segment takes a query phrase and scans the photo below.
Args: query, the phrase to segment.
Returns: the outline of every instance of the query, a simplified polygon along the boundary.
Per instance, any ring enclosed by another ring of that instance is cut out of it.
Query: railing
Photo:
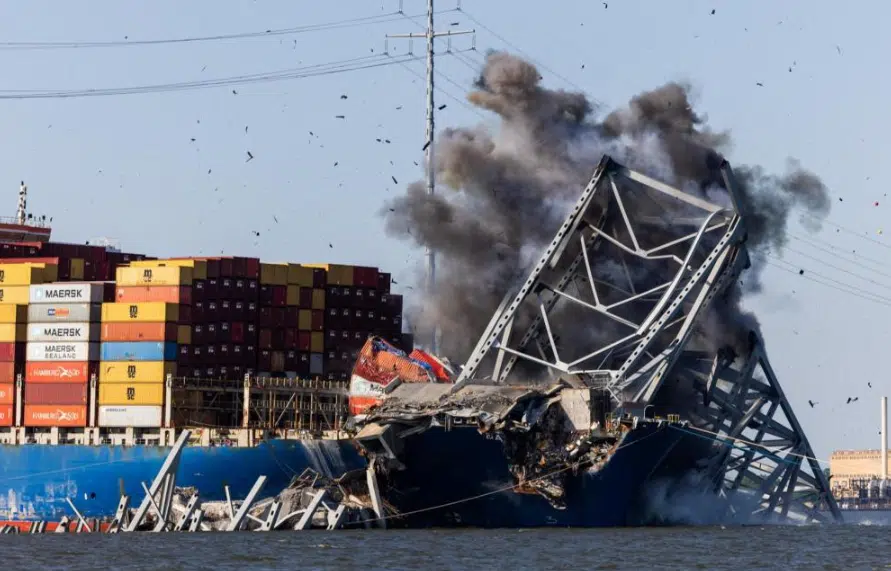
[[[48,228],[49,225],[45,218],[33,217],[25,220],[24,225],[39,228]],[[13,216],[0,216],[0,224],[20,225],[18,218]]]

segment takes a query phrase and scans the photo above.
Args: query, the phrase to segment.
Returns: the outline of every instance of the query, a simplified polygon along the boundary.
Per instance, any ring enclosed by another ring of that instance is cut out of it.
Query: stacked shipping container
[[[61,283],[30,286],[30,304],[28,308],[27,343],[27,361],[24,378],[23,425],[38,427],[84,427],[89,417],[89,406],[96,406],[88,398],[90,377],[97,370],[101,302],[113,298],[113,284],[106,282],[87,283]]]
[[[2,369],[2,388],[0,394],[0,403],[0,425],[11,426],[14,421],[14,413],[16,402],[15,380],[24,371],[26,358],[27,323],[20,307],[27,307],[30,296],[30,285],[39,284],[56,279],[58,275],[58,266],[42,262],[24,263],[0,264],[0,302],[4,307],[4,322],[0,336],[0,361]]]
[[[168,265],[163,262],[148,262],[143,266],[119,267],[116,275],[117,289],[114,302],[103,304],[102,311],[101,357],[99,387],[99,425],[104,426],[160,426],[162,422],[166,376],[177,374],[176,365],[180,345],[189,346],[191,339],[189,293],[193,280],[193,268],[188,265]]]
[[[258,360],[257,364],[259,376],[285,376],[286,367],[285,363],[286,331],[293,332],[296,325],[294,318],[298,300],[297,287],[288,288],[289,268],[287,264],[274,264],[260,263],[259,313]]]
[[[325,378],[331,380],[346,381],[362,347],[370,335],[381,335],[407,351],[412,351],[412,337],[401,333],[402,296],[390,294],[391,276],[372,267],[327,265],[328,277],[325,343]]]

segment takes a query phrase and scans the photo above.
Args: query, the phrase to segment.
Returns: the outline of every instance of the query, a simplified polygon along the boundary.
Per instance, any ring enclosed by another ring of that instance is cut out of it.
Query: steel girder
[[[616,401],[645,405],[655,401],[666,379],[695,378],[703,372],[689,368],[695,339],[700,344],[710,316],[709,308],[750,264],[745,245],[745,217],[729,163],[723,162],[706,183],[679,189],[630,169],[604,155],[589,182],[553,238],[521,284],[506,295],[462,369],[454,391],[472,379],[504,383],[538,377],[542,380],[558,378],[608,390]],[[690,403],[679,411],[703,437],[714,439],[714,453],[705,468],[718,493],[729,498],[756,485],[764,497],[755,512],[819,519],[818,509],[828,508],[833,517],[840,517],[826,479],[770,367],[760,341],[756,339],[738,372],[732,365],[741,358],[722,359],[711,349],[707,376],[696,384],[702,403]]]

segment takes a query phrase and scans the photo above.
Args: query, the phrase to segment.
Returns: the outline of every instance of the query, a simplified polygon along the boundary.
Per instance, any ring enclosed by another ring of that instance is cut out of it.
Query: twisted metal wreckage
[[[723,520],[822,521],[841,517],[828,483],[768,361],[762,341],[757,333],[725,326],[713,332],[730,289],[750,263],[746,248],[746,215],[728,162],[716,166],[710,197],[725,195],[726,206],[657,181],[603,156],[585,190],[523,283],[504,298],[453,384],[393,382],[386,387],[383,402],[357,419],[357,441],[364,447],[390,501],[398,504],[412,484],[432,499],[432,489],[448,484],[423,480],[437,477],[429,468],[422,477],[406,480],[406,473],[436,464],[444,449],[423,450],[411,441],[436,430],[448,438],[462,428],[498,441],[513,481],[513,491],[543,495],[557,511],[572,505],[567,493],[581,473],[608,483],[632,481],[631,505],[597,503],[597,508],[628,510],[649,482],[666,475],[675,487],[696,473],[698,490],[718,499]],[[629,523],[629,516],[593,520],[587,515],[561,520],[558,514],[547,521],[581,525]],[[624,449],[658,433],[676,436],[631,451]],[[465,468],[452,467],[448,482],[457,485]],[[410,510],[421,505],[404,500],[401,507]],[[463,453],[470,464],[473,454],[469,447]],[[493,524],[489,513],[478,523]],[[607,475],[612,463],[619,475]]]

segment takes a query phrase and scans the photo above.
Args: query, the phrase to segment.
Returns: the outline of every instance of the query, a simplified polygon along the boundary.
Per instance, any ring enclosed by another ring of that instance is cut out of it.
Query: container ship
[[[66,498],[74,499],[85,517],[113,517],[121,494],[141,494],[141,483],[153,479],[181,428],[191,428],[193,440],[181,456],[178,483],[198,488],[206,500],[223,499],[226,486],[234,498],[245,496],[260,473],[268,477],[266,491],[275,493],[308,467],[332,476],[365,464],[341,429],[348,414],[347,381],[359,350],[370,335],[381,335],[411,352],[412,336],[402,333],[402,297],[390,292],[390,275],[372,267],[326,264],[267,263],[244,257],[198,257],[161,260],[100,245],[53,243],[48,221],[26,213],[27,188],[22,184],[17,215],[0,223],[0,520],[56,520],[70,512]]]

